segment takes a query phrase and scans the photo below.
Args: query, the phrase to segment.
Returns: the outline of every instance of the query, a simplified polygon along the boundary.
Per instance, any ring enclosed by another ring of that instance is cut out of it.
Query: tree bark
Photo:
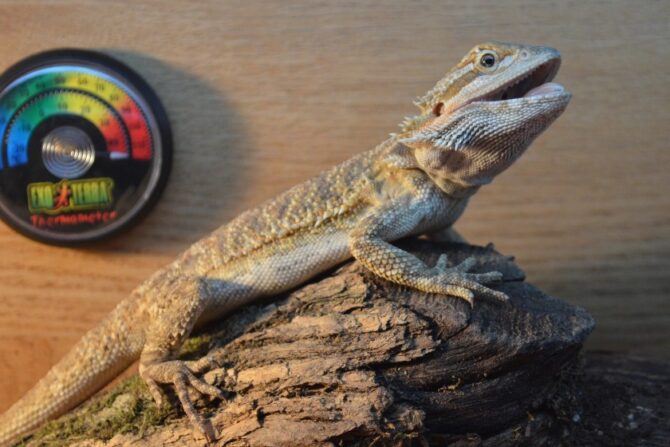
[[[548,296],[524,281],[524,274],[511,260],[489,248],[411,240],[403,245],[430,265],[445,251],[454,265],[471,255],[478,260],[475,272],[498,270],[504,273],[504,283],[498,287],[511,297],[509,304],[478,297],[473,308],[461,299],[424,293],[379,280],[354,262],[279,299],[243,308],[188,343],[186,357],[197,358],[206,353],[220,366],[205,374],[205,380],[224,389],[230,396],[228,402],[199,400],[199,410],[208,415],[219,434],[216,446],[454,445],[466,446],[531,445],[585,445],[578,440],[590,439],[590,445],[615,445],[621,439],[615,413],[606,422],[593,403],[593,392],[619,386],[632,391],[619,409],[627,412],[621,429],[647,436],[667,440],[667,423],[660,429],[658,411],[651,401],[641,402],[631,386],[635,378],[650,389],[668,388],[669,367],[656,365],[656,372],[640,378],[640,363],[629,359],[614,364],[608,357],[594,356],[584,365],[576,360],[582,344],[595,325],[587,311]],[[84,427],[63,437],[63,427],[44,431],[32,439],[33,446],[61,439],[79,446],[113,446],[206,445],[180,413],[163,415],[155,427],[144,423],[153,410],[144,389],[137,392],[123,391],[97,398],[106,404],[88,404],[62,425]],[[116,427],[120,413],[127,415],[121,427]],[[110,429],[101,434],[100,424]]]

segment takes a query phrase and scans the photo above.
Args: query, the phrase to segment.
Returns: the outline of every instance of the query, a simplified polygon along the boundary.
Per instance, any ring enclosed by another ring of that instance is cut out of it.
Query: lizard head
[[[475,47],[424,96],[415,101],[422,113],[401,123],[402,132],[397,135],[398,141],[410,150],[414,164],[435,179],[466,187],[486,184],[515,161],[538,135],[546,129],[565,109],[572,96],[561,85],[551,82],[560,65],[560,54],[553,48],[500,43],[486,43]]]

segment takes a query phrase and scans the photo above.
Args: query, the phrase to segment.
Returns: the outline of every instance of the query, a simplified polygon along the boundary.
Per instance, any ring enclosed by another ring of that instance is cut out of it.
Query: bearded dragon
[[[415,102],[421,112],[401,123],[401,130],[375,148],[353,158],[235,218],[186,250],[182,255],[141,284],[96,327],[87,333],[56,366],[0,418],[0,445],[7,446],[48,419],[64,413],[87,398],[139,358],[139,373],[159,407],[163,400],[161,387],[172,385],[191,423],[211,440],[215,436],[208,421],[197,413],[188,392],[190,387],[203,394],[224,399],[222,391],[197,377],[213,366],[208,358],[192,362],[176,360],[176,353],[195,327],[221,317],[263,296],[274,295],[290,289],[352,257],[376,275],[396,283],[431,293],[449,295],[466,300],[472,305],[475,294],[504,302],[508,296],[489,287],[502,279],[501,272],[472,273],[473,258],[449,268],[445,254],[431,267],[391,243],[409,235],[434,234],[455,238],[459,236],[451,229],[474,193],[517,160],[535,138],[563,112],[572,96],[561,85],[551,82],[560,65],[560,54],[553,48],[499,43],[478,44],[425,95]]]

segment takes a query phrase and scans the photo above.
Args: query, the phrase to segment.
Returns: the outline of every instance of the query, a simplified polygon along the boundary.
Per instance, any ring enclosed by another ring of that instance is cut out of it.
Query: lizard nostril
[[[434,107],[432,112],[436,117],[441,115],[444,104],[443,102],[438,102]]]

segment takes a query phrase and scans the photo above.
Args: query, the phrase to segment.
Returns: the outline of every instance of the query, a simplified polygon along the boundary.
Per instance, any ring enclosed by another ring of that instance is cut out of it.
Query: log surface
[[[482,441],[528,419],[528,413],[540,408],[555,391],[561,371],[573,364],[579,350],[595,323],[587,311],[551,297],[523,281],[525,273],[508,258],[491,249],[458,244],[440,244],[414,240],[403,244],[431,266],[442,252],[449,253],[452,265],[472,255],[479,261],[474,271],[500,270],[505,280],[498,287],[510,296],[509,304],[478,298],[473,309],[461,299],[425,293],[391,284],[368,273],[355,262],[276,301],[243,308],[188,344],[186,357],[197,358],[207,352],[219,366],[204,375],[206,380],[229,392],[229,402],[200,402],[201,410],[209,415],[219,434],[218,445],[245,446],[382,445],[417,442],[439,445],[476,436]],[[118,416],[103,405],[98,405],[92,414],[80,413],[87,428],[68,441],[80,440],[80,445],[112,445],[202,445],[204,440],[194,439],[188,421],[169,415],[162,426],[137,428],[127,423],[121,434],[99,434],[99,426],[114,424],[105,418]],[[107,402],[119,412],[150,406],[142,392],[138,398],[121,393]],[[63,436],[65,425],[58,430],[37,437],[33,444]],[[86,439],[97,432],[99,440]],[[140,410],[134,418],[143,418]]]

